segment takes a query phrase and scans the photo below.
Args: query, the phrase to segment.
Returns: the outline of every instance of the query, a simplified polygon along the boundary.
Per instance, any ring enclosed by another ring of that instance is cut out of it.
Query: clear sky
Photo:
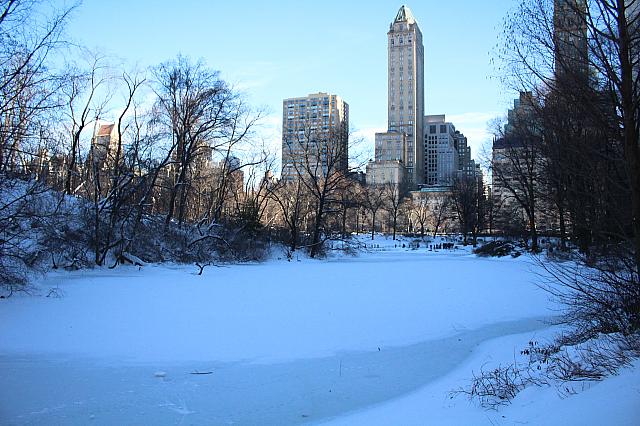
[[[387,31],[402,3],[386,0],[350,1],[346,0],[296,1],[237,0],[233,1],[199,0],[85,0],[73,16],[68,31],[69,36],[88,47],[121,57],[128,63],[144,67],[156,65],[181,53],[196,59],[203,58],[210,67],[221,71],[223,78],[244,91],[251,104],[268,108],[266,137],[279,147],[282,99],[321,91],[339,94],[350,106],[350,126],[368,138],[371,152],[373,148],[373,132],[386,129],[387,93]],[[425,51],[425,114],[443,114],[469,137],[475,157],[486,138],[486,121],[505,112],[516,95],[503,89],[489,60],[502,28],[502,21],[516,0],[498,0],[418,1],[406,4],[413,12],[422,31]]]

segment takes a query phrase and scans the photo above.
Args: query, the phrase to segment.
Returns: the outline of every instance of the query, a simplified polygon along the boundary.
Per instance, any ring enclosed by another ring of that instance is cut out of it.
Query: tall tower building
[[[349,105],[338,96],[321,92],[304,97],[284,99],[283,104],[282,147],[282,179],[293,180],[304,171],[308,172],[312,170],[318,173],[348,172],[348,143],[349,121]]]
[[[388,132],[376,134],[376,161],[398,161],[405,168],[408,187],[416,187],[424,182],[424,146],[422,142],[423,134],[424,102],[424,51],[421,31],[409,7],[402,6],[390,26],[388,33]]]
[[[103,168],[108,166],[108,163],[113,161],[115,156],[118,142],[118,130],[116,124],[106,124],[98,126],[92,139],[90,157],[91,161],[96,163],[99,168]]]
[[[554,0],[554,34],[555,74],[557,78],[568,75],[586,77],[588,73],[588,46],[586,12],[588,6],[586,0]]]

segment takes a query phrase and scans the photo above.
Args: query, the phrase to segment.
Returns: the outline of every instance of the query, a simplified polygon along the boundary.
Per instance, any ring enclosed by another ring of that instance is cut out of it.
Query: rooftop
[[[414,16],[409,7],[403,5],[399,10],[396,17],[394,21],[394,23],[401,22],[406,22],[410,24],[416,23],[416,20]]]
[[[96,136],[110,136],[113,129],[115,125],[113,124],[110,124],[106,125],[100,125],[99,129]]]

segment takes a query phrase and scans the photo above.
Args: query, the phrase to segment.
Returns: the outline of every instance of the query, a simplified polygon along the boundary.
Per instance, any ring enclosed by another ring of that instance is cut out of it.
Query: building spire
[[[410,24],[416,23],[416,20],[414,16],[409,7],[402,5],[398,12],[394,22],[406,22]]]

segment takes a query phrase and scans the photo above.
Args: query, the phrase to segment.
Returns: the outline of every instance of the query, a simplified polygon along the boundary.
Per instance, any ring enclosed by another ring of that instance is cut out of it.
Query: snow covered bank
[[[551,339],[555,330],[546,329],[535,333],[526,333],[498,338],[484,343],[474,350],[472,355],[450,373],[430,383],[419,390],[408,395],[323,423],[328,426],[357,425],[402,425],[406,426],[421,425],[485,425],[490,426],[527,424],[545,426],[563,425],[574,426],[597,425],[636,426],[640,417],[640,362],[635,362],[635,368],[624,369],[619,376],[610,377],[601,382],[568,383],[561,390],[554,387],[531,387],[518,394],[511,404],[495,410],[484,410],[461,395],[452,398],[451,391],[468,385],[472,371],[477,371],[481,368],[489,369],[515,361],[524,362],[519,353],[529,339],[535,338],[540,341]]]

